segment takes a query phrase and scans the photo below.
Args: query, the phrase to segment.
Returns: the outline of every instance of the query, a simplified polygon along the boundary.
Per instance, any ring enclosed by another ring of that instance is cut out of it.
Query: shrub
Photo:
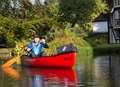
[[[78,47],[76,48],[91,46],[81,37],[76,36],[75,33],[71,32],[71,30],[66,28],[67,29],[62,30],[62,29],[54,31],[55,32],[51,34],[54,36],[54,39],[49,42],[48,44],[50,48],[47,50],[45,50],[46,54],[51,55],[57,54],[56,48],[60,46],[61,46],[72,43],[75,47]]]
[[[15,36],[14,31],[16,28],[17,24],[15,20],[13,19],[0,16],[0,36],[1,40],[0,44],[4,44],[4,46],[10,46],[8,47],[14,46],[14,38]]]
[[[36,32],[40,33],[41,36],[45,37],[45,36],[50,29],[53,23],[54,24],[56,23],[51,19],[41,19],[25,20],[20,22],[20,21],[14,19],[1,16],[0,17],[0,42],[1,46],[4,45],[4,47],[11,47],[15,46],[15,41],[19,41],[23,39],[28,39],[33,37]]]

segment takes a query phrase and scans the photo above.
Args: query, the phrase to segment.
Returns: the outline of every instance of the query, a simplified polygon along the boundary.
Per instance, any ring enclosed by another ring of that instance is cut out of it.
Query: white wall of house
[[[110,38],[109,39],[110,43],[116,43],[115,38],[113,34],[111,27],[109,30],[109,36]]]
[[[102,21],[98,22],[93,22],[93,32],[97,33],[101,33],[108,32],[108,25],[107,21]]]

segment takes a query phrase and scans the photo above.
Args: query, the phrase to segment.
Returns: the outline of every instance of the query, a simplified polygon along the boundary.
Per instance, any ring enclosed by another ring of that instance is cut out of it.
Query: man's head
[[[34,38],[35,43],[38,43],[40,40],[40,36],[39,35],[35,35]]]

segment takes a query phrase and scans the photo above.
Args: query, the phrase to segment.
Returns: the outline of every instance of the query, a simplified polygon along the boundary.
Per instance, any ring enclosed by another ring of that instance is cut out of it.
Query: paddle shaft
[[[6,63],[3,64],[2,67],[8,67],[15,63],[16,62],[18,61],[16,60],[20,60],[20,57],[18,56],[16,56],[14,57],[6,62]]]

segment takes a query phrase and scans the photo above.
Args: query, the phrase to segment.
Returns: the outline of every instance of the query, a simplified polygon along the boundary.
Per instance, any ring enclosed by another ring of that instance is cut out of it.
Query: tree
[[[81,24],[85,24],[91,22],[98,16],[102,13],[104,13],[107,9],[107,3],[106,5],[105,1],[101,0],[47,0],[46,3],[47,1],[47,5],[48,9],[47,7],[48,10],[47,10],[50,15],[53,14],[51,15],[55,17],[53,18],[57,18],[58,21],[62,22],[66,22],[66,21],[70,23],[71,23],[71,25],[73,28],[76,23],[83,25]]]
[[[9,12],[10,14],[10,9],[9,11],[10,7],[11,9],[10,0],[0,0],[0,14],[4,15],[4,16],[8,15]]]

